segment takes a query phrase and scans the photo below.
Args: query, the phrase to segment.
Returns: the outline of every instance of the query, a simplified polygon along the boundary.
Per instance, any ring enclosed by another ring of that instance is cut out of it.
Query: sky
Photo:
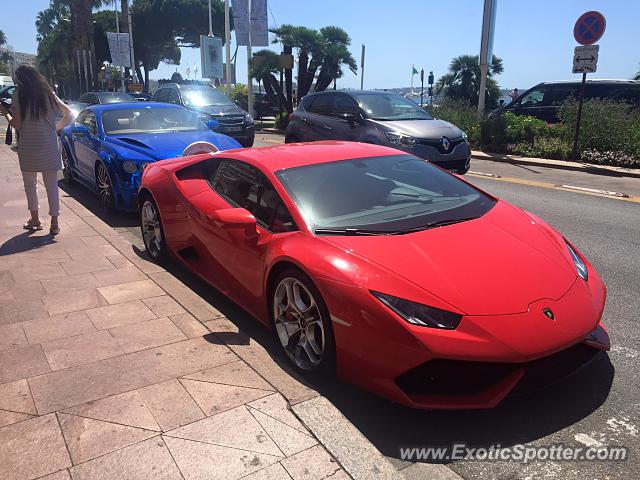
[[[462,54],[478,54],[480,46],[483,0],[321,0],[270,0],[269,28],[286,23],[314,28],[332,25],[341,26],[352,38],[351,51],[359,66],[361,45],[366,44],[364,88],[384,88],[410,86],[412,65],[425,69],[425,76],[432,69],[436,78],[445,73],[452,58]],[[496,78],[502,88],[527,88],[543,81],[577,79],[579,75],[571,73],[573,48],[577,45],[573,37],[573,25],[581,13],[595,9],[606,15],[607,27],[600,44],[598,70],[588,78],[631,78],[640,68],[640,52],[637,48],[640,13],[640,0],[498,0],[493,53],[503,59],[504,72]],[[33,0],[21,1],[1,0],[0,29],[5,32],[9,44],[19,51],[35,53],[37,46],[34,22],[37,12],[47,7],[50,0]],[[182,60],[177,69],[186,78],[186,68],[200,62],[199,50],[182,49]],[[239,47],[236,78],[246,84],[246,47]],[[345,68],[345,76],[338,80],[338,88],[359,88],[360,78]],[[177,66],[161,64],[158,70],[151,72],[151,78],[169,78]],[[235,47],[234,32],[232,32],[232,54]],[[413,82],[418,86],[420,77],[416,75]],[[280,45],[273,45],[272,49],[280,52]]]

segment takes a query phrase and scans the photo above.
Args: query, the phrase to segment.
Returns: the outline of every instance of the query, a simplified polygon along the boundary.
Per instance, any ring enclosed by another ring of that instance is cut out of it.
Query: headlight
[[[578,274],[583,280],[588,281],[588,270],[584,262],[579,255],[567,241],[567,247],[573,260]]]
[[[395,132],[385,132],[385,134],[390,143],[395,144],[412,146],[416,144],[417,140],[416,138],[410,136]]]
[[[468,134],[467,136],[466,132],[462,131],[462,137],[464,140],[464,141],[468,143]]]
[[[254,120],[250,114],[246,114],[244,118],[244,123],[247,124],[253,124],[254,122]]]
[[[135,173],[138,169],[137,165],[135,162],[131,161],[124,161],[122,164],[123,170],[127,173],[131,173],[129,174]]]
[[[409,323],[416,325],[434,328],[453,330],[457,327],[462,317],[462,315],[433,307],[413,302],[389,295],[374,291],[370,291],[374,296]]]

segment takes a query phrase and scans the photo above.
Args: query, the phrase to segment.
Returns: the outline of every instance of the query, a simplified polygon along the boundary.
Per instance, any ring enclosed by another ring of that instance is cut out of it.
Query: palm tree
[[[7,63],[13,59],[12,55],[6,50],[2,50],[0,53],[0,72],[8,73]],[[0,29],[0,48],[3,48],[6,44],[6,36],[4,32]]]
[[[452,60],[449,67],[449,72],[441,77],[436,84],[436,92],[441,93],[445,96],[455,99],[468,101],[473,105],[477,105],[479,93],[481,73],[479,63],[479,56],[467,55],[461,55]],[[492,77],[503,72],[503,67],[502,60],[494,55],[487,76],[487,105],[491,106],[498,103],[499,91],[497,83]]]
[[[55,10],[51,8],[47,8],[37,14],[35,23],[37,34],[36,40],[40,43],[48,35],[52,32],[56,25],[57,21],[56,17],[57,15]]]
[[[636,74],[634,78],[634,80],[640,80],[640,69]]]
[[[284,111],[291,113],[292,109],[292,104],[284,95],[282,86],[276,77],[279,72],[277,57],[276,53],[268,49],[264,49],[254,53],[251,69],[252,77],[263,84],[267,96],[270,102],[275,105],[282,105]],[[260,62],[256,61],[256,57],[260,58]]]

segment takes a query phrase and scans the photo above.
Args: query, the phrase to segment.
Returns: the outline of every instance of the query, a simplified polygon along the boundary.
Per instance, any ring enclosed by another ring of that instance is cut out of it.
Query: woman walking
[[[14,77],[17,88],[12,97],[11,114],[0,104],[0,110],[11,126],[19,132],[18,157],[31,217],[22,227],[29,230],[43,230],[39,216],[39,205],[37,187],[37,172],[41,173],[46,189],[51,219],[50,232],[54,236],[60,232],[58,218],[60,211],[57,178],[62,165],[57,132],[73,121],[73,113],[55,94],[43,76],[34,67],[22,65],[16,69]],[[55,122],[61,116],[60,121]]]

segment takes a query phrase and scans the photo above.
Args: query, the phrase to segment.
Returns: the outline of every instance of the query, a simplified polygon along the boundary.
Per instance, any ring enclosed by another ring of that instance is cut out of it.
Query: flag
[[[416,66],[412,66],[412,76],[420,73],[418,71],[415,67]]]

